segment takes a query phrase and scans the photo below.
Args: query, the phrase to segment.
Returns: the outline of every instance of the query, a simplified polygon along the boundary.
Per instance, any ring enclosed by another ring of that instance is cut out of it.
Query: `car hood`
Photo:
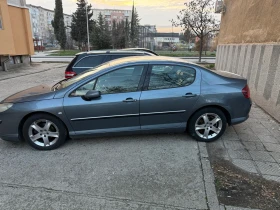
[[[2,103],[15,103],[31,101],[46,100],[51,99],[54,97],[54,93],[55,92],[51,91],[51,87],[46,85],[41,85],[39,86],[33,87],[19,92],[15,94],[10,96],[2,101]]]

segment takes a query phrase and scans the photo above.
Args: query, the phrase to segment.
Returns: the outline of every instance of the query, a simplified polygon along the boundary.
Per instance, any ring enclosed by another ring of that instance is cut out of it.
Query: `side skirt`
[[[166,124],[152,125],[137,127],[114,128],[105,129],[91,130],[90,130],[75,132],[70,132],[69,134],[70,138],[76,139],[83,138],[97,137],[108,136],[120,136],[124,135],[141,134],[163,133],[181,133],[185,132],[186,128],[186,123],[176,123],[172,124]]]

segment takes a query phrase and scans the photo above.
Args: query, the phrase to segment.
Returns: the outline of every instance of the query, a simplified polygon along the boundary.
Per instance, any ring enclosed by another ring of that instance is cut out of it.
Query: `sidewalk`
[[[256,105],[253,104],[249,119],[244,123],[230,127],[229,126],[221,139],[207,145],[208,150],[211,162],[212,169],[214,170],[217,193],[221,203],[221,199],[229,203],[242,206],[251,206],[270,210],[279,209],[280,193],[279,194],[280,180],[280,124]],[[226,207],[226,210],[230,209],[235,210],[240,208],[230,208]],[[223,205],[220,210],[224,210]],[[264,199],[263,201],[258,199]],[[271,203],[272,207],[269,206]]]
[[[51,50],[49,51],[42,51],[44,52],[40,51],[41,52],[35,51],[34,53],[36,54],[32,55],[36,57],[37,56],[41,56],[39,57],[44,56],[46,56],[54,52],[60,51],[58,50]]]
[[[55,63],[33,63],[30,65],[8,71],[0,71],[0,81],[18,77],[33,74],[43,72],[54,69],[55,68],[64,68],[68,65],[67,64]]]
[[[280,182],[280,124],[278,123],[261,109],[255,105],[253,105],[250,115],[250,118],[244,123],[237,125],[228,128],[227,131],[222,138],[222,141],[220,141],[220,145],[226,152],[224,158],[230,160],[233,164],[246,171],[252,173],[259,175],[268,180],[272,180]]]

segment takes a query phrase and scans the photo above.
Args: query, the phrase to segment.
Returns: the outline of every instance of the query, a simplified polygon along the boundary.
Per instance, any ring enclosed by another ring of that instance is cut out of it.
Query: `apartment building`
[[[26,5],[25,0],[0,0],[0,70],[7,70],[21,65],[29,62],[29,56],[34,54],[34,49],[33,45],[30,18],[29,11]]]
[[[148,48],[152,50],[156,49],[155,48],[155,41],[154,37],[157,32],[156,26],[154,25],[140,25],[138,31],[139,29],[139,41],[138,46],[141,48]]]
[[[155,46],[156,44],[157,48],[161,49],[166,47],[168,48],[175,44],[179,43],[180,42],[179,37],[179,33],[158,33],[154,35],[155,42]]]
[[[127,19],[130,21],[131,19],[132,14],[132,10],[126,10],[108,9],[93,9],[93,19],[96,20],[97,20],[100,13],[101,13],[104,18],[105,16],[105,18],[109,25],[109,27],[112,27],[113,20],[114,20],[118,23]]]
[[[28,9],[29,8],[32,27],[32,35],[33,37],[43,41],[43,43],[48,44],[53,44],[55,43],[54,30],[51,23],[54,18],[54,11],[52,10],[47,9],[40,6],[30,5],[32,4],[27,4]],[[70,28],[72,20],[72,16],[70,15],[64,14],[64,21],[66,28],[66,32],[67,36],[70,36],[71,29]]]

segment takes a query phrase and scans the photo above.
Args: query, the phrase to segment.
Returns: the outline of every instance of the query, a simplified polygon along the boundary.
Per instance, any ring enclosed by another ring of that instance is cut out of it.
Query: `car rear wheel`
[[[57,148],[62,145],[65,141],[67,137],[67,131],[63,123],[58,119],[57,118],[47,114],[35,114],[37,115],[33,115],[26,120],[23,126],[23,134],[24,138],[30,145],[36,149],[43,150],[51,150]]]
[[[214,141],[221,137],[225,131],[225,130],[227,126],[227,121],[225,115],[220,109],[214,108],[204,108],[195,113],[190,119],[188,123],[188,131],[190,135],[194,138],[199,141],[209,142]]]

